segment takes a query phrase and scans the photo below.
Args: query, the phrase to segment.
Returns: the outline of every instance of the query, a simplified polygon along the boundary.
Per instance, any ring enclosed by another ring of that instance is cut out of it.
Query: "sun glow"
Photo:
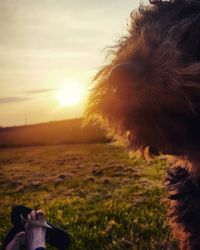
[[[84,94],[84,90],[83,85],[77,82],[68,81],[70,82],[65,81],[67,82],[63,82],[58,90],[57,95],[57,99],[61,107],[69,106],[73,106],[78,104],[82,102],[83,100]]]

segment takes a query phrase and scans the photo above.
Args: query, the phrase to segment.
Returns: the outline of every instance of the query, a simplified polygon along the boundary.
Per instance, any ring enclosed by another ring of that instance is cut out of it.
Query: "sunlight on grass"
[[[37,209],[42,208],[47,212],[48,220],[52,223],[57,225],[67,230],[71,236],[72,242],[70,249],[74,250],[129,249],[177,249],[176,244],[172,241],[166,219],[166,207],[161,201],[165,195],[162,183],[165,165],[163,161],[154,161],[150,164],[145,163],[142,159],[128,159],[127,152],[107,144],[92,144],[90,145],[79,145],[57,146],[25,148],[7,149],[2,150],[0,157],[0,162],[2,170],[0,177],[1,188],[0,195],[1,199],[0,210],[0,239],[2,240],[4,235],[10,227],[9,214],[12,206],[18,204],[23,204]]]

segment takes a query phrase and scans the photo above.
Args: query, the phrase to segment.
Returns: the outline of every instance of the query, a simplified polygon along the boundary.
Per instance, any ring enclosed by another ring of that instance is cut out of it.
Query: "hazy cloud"
[[[32,98],[18,97],[6,97],[4,98],[0,98],[0,104],[7,104],[14,103],[18,103],[30,100]]]
[[[55,91],[55,89],[34,89],[36,90],[31,90],[24,92],[27,94],[37,94],[44,93],[48,92]]]

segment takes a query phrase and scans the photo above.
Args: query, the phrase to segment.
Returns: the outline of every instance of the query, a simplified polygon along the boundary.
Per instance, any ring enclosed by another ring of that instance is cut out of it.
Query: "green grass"
[[[163,184],[166,163],[162,160],[154,160],[150,164],[141,159],[130,159],[126,151],[107,144],[78,145],[33,147],[5,149],[0,149],[0,183],[1,187],[0,196],[0,245],[4,236],[10,227],[9,216],[12,206],[20,203],[36,209],[42,208],[47,214],[48,221],[66,229],[70,234],[72,242],[70,248],[72,250],[94,250],[113,249],[117,250],[152,249],[178,249],[176,243],[172,241],[166,219],[166,207],[162,200],[165,195]]]

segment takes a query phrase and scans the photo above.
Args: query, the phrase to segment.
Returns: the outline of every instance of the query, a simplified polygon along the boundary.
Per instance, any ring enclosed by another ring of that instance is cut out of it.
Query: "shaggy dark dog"
[[[170,193],[169,197],[171,201],[169,215],[174,235],[179,239],[181,249],[200,249],[200,131],[200,0],[183,0],[163,1],[152,1],[148,6],[142,6],[131,14],[131,22],[126,36],[122,37],[115,47],[111,47],[110,60],[97,74],[94,80],[96,84],[91,93],[87,110],[87,114],[103,121],[115,136],[126,142],[129,148],[144,153],[148,151],[150,155],[157,155],[162,154],[175,156],[181,160],[181,165],[177,165],[168,171],[167,185]]]

